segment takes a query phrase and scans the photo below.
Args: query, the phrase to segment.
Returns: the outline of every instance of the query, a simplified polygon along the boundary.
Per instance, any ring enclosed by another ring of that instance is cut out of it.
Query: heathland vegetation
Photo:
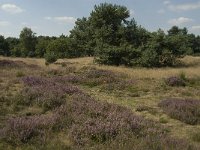
[[[19,38],[8,38],[0,37],[0,62],[0,149],[40,150],[57,149],[65,149],[74,150],[78,149],[139,150],[200,150],[200,56],[200,37],[188,33],[186,28],[172,27],[167,34],[160,29],[156,32],[150,32],[138,25],[134,19],[129,19],[129,12],[126,7],[104,3],[95,7],[88,18],[78,19],[74,28],[69,36],[52,37],[38,36],[28,27],[22,30]]]
[[[185,66],[178,68],[163,68],[155,69],[135,68],[98,65],[93,63],[93,58],[89,57],[74,59],[59,59],[56,63],[46,66],[44,59],[26,58],[16,58],[0,57],[0,126],[0,149],[88,149],[128,149],[145,150],[149,149],[154,150],[162,149],[189,150],[196,150],[200,148],[200,99],[200,58],[188,56],[180,60]]]

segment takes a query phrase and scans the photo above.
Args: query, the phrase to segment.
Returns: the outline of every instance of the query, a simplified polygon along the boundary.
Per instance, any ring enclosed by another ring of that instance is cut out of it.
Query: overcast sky
[[[159,27],[166,31],[173,25],[177,25],[181,27],[187,27],[190,32],[200,35],[200,0],[0,0],[0,34],[6,37],[11,36],[18,37],[23,27],[30,27],[37,35],[41,35],[58,36],[62,34],[68,35],[70,30],[74,27],[74,23],[77,18],[88,17],[93,8],[95,4],[99,4],[105,2],[127,6],[126,7],[130,10],[131,16],[135,18],[138,24],[142,25],[142,26],[151,31],[156,31]]]

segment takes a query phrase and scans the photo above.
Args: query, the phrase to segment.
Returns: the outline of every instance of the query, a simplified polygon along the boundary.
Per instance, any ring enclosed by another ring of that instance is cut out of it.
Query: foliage
[[[137,64],[138,64],[138,60],[141,54],[140,50],[138,49],[136,49],[130,46],[123,46],[119,47],[113,46],[107,46],[100,49],[98,50],[98,54],[96,58],[95,57],[95,61],[101,64],[114,65],[118,65],[116,66],[122,65],[131,66]]]
[[[38,116],[22,117],[10,118],[7,122],[7,126],[2,130],[3,136],[3,137],[8,139],[11,142],[17,143],[21,142],[25,143],[35,136],[45,136],[45,135],[44,131],[49,129],[53,127],[58,121],[59,119],[59,115],[57,114],[55,114],[50,116],[42,115]]]
[[[38,57],[39,57],[43,58],[45,55],[49,42],[50,41],[43,38],[38,38],[38,41],[36,45],[35,51],[35,55]]]
[[[46,64],[50,64],[56,62],[58,58],[56,54],[53,52],[48,52],[45,54],[45,58]]]
[[[25,27],[25,29],[24,27],[20,34],[20,39],[22,54],[22,56],[27,56],[31,57],[35,56],[35,52],[36,38],[35,33],[29,28]]]
[[[7,37],[9,38],[6,38],[6,40],[9,46],[9,49],[8,49],[11,53],[11,55],[15,56],[12,52],[17,45],[19,45],[20,42],[18,38],[11,37]],[[19,57],[19,56],[18,55],[18,57]]]
[[[77,19],[77,21],[75,23],[74,30],[73,28],[70,32],[70,48],[80,56],[93,56],[94,54],[94,49],[95,43],[92,37],[93,37],[93,31],[90,25],[90,23],[87,18],[83,17],[82,19]]]
[[[0,55],[9,56],[10,54],[9,47],[8,43],[3,36],[0,35]]]

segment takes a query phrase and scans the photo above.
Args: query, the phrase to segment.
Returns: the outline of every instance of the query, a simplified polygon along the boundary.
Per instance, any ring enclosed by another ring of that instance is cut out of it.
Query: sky
[[[181,27],[187,27],[190,33],[193,33],[200,36],[200,0],[0,0],[0,35],[7,37],[19,37],[20,31],[25,27],[29,27],[38,35],[52,36],[69,35],[70,31],[74,26],[77,18],[88,17],[93,9],[94,5],[98,5],[105,2],[115,4],[126,6],[130,12],[130,19],[135,18],[136,22],[143,27],[150,31],[155,31],[161,28],[166,32],[168,30],[174,25]]]

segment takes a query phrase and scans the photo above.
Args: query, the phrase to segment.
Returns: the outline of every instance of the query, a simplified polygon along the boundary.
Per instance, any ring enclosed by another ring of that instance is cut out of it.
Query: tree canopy
[[[10,37],[5,39],[3,36],[0,36],[0,55],[22,57],[44,57],[54,61],[58,58],[68,58],[90,56],[95,57],[95,61],[101,64],[134,66],[155,67],[172,66],[176,63],[176,59],[185,55],[200,55],[200,36],[188,33],[187,28],[181,28],[177,26],[172,26],[166,34],[161,28],[154,32],[150,32],[143,27],[137,24],[136,20],[134,18],[130,18],[130,13],[127,7],[108,3],[103,3],[95,6],[88,17],[78,18],[73,29],[70,32],[69,36],[62,35],[59,37],[37,36],[31,29],[26,27],[22,29],[19,38],[12,38]]]

